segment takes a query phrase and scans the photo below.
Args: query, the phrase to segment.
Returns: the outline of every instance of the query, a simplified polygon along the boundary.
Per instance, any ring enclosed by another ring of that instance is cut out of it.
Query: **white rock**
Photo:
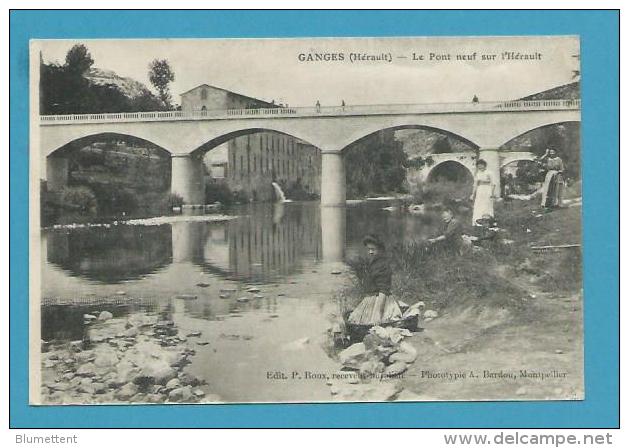
[[[200,398],[205,396],[205,392],[203,390],[199,389],[196,389],[192,392],[194,396]]]
[[[400,374],[407,370],[407,364],[402,361],[398,361],[386,367],[383,373],[387,376],[395,376]]]
[[[95,355],[94,364],[98,367],[112,367],[116,365],[119,361],[116,350],[106,345],[104,345],[95,350]]]
[[[103,311],[99,313],[98,318],[99,321],[106,321],[113,318],[113,314],[111,312],[107,311]]]
[[[190,387],[180,387],[175,389],[170,392],[168,397],[170,401],[174,401],[183,402],[192,400],[193,395]]]
[[[132,383],[127,383],[121,387],[116,393],[117,398],[118,398],[122,400],[127,400],[137,394],[138,390],[138,386]]]
[[[364,360],[366,353],[366,348],[363,342],[354,344],[340,352],[338,356],[341,363],[345,366],[358,368],[358,367]]]
[[[96,370],[94,364],[90,363],[81,366],[77,369],[76,374],[80,376],[95,376],[96,374]]]
[[[423,317],[426,319],[428,318],[433,319],[438,317],[439,315],[437,311],[433,310],[426,310],[424,313]]]

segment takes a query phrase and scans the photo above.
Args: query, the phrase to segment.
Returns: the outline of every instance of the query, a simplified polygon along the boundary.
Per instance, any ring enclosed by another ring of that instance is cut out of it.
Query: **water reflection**
[[[132,226],[119,226],[114,228],[83,229],[71,231],[54,231],[46,233],[46,255],[47,261],[69,272],[71,276],[76,276],[99,282],[110,284],[140,278],[170,264],[172,260],[171,232],[169,226],[136,227]]]
[[[328,341],[325,331],[331,314],[339,311],[333,295],[348,281],[344,276],[331,274],[324,263],[355,256],[362,249],[361,240],[365,233],[379,233],[389,245],[402,240],[432,235],[436,221],[397,210],[382,210],[387,204],[365,204],[349,208],[320,208],[319,203],[288,203],[279,207],[269,204],[245,206],[228,211],[239,218],[225,222],[183,222],[155,227],[122,226],[78,229],[68,231],[50,230],[42,233],[43,273],[42,340],[90,340],[90,325],[84,324],[83,315],[109,311],[117,317],[151,313],[173,321],[182,336],[200,332],[202,337],[189,339],[196,352],[189,367],[191,373],[204,379],[227,401],[307,400],[315,401],[329,398],[329,390],[324,382],[268,382],[266,371],[335,371],[339,366],[322,349]],[[100,305],[60,305],[66,298],[68,303],[82,303],[104,297]],[[246,292],[252,282],[261,283],[258,294]],[[296,341],[309,341],[297,350],[292,349]],[[176,299],[183,294],[193,296],[194,300]]]
[[[319,207],[314,204],[301,205],[297,204],[274,206],[264,204],[250,206],[240,211],[246,215],[226,223],[202,224],[201,230],[193,230],[204,234],[200,235],[195,234],[191,237],[203,242],[200,252],[194,252],[193,261],[209,273],[254,282],[263,282],[274,281],[281,277],[290,275],[319,260],[321,251]]]
[[[75,287],[76,283],[60,284],[59,275],[82,279],[102,284],[115,284],[143,279],[150,276],[162,282],[164,286],[172,287],[172,282],[200,272],[225,279],[261,283],[273,283],[295,274],[315,269],[319,262],[340,262],[347,258],[356,256],[361,247],[361,238],[368,233],[379,234],[389,246],[397,242],[433,237],[437,223],[432,216],[412,216],[398,208],[383,210],[382,204],[366,204],[348,209],[340,207],[319,207],[318,203],[294,203],[290,204],[257,204],[229,210],[239,218],[224,222],[181,222],[158,226],[114,226],[110,228],[87,228],[64,231],[52,230],[43,233],[44,271],[53,267],[61,268],[61,273],[51,278],[56,290]]]
[[[339,262],[343,261],[345,252],[346,228],[346,209],[343,207],[321,207],[321,218],[322,246],[323,260],[327,262]]]

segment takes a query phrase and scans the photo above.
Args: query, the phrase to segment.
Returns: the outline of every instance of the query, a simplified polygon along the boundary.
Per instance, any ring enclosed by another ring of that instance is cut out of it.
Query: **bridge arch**
[[[453,182],[472,182],[474,175],[474,169],[469,166],[469,164],[453,158],[451,159],[444,159],[432,165],[426,173],[426,182],[434,182],[440,177]]]
[[[57,147],[48,151],[46,157],[64,155],[62,153],[78,149],[87,145],[105,140],[125,140],[129,142],[136,142],[152,146],[166,154],[170,155],[172,153],[167,149],[152,141],[152,139],[148,139],[131,134],[115,132],[101,132],[82,136],[69,140]]]
[[[502,143],[498,148],[503,149],[509,146],[509,144],[518,139],[531,132],[548,128],[554,126],[571,124],[574,125],[580,125],[580,120],[561,120],[551,119],[543,122],[521,127],[515,130],[513,137],[506,141]],[[526,125],[528,124],[524,123]]]
[[[298,136],[293,133],[284,131],[277,130],[271,127],[258,127],[254,128],[246,128],[238,129],[224,133],[211,139],[201,143],[193,149],[191,150],[190,155],[194,157],[201,157],[206,153],[219,146],[230,141],[231,140],[241,136],[252,135],[263,132],[271,132],[297,139],[318,149],[321,149],[313,143]]]
[[[48,151],[42,154],[41,167],[42,172],[41,177],[47,180],[48,189],[58,189],[67,185],[69,174],[69,160],[73,153],[86,146],[97,143],[101,143],[105,144],[123,141],[132,145],[138,145],[155,150],[165,158],[170,159],[171,153],[166,149],[156,144],[152,141],[133,135],[114,132],[101,132],[82,136],[68,141],[62,145]],[[115,151],[111,148],[104,148],[103,152]]]
[[[415,118],[414,121],[384,126],[380,125],[370,126],[358,132],[358,137],[352,135],[350,142],[344,141],[340,147],[340,151],[344,152],[352,145],[383,131],[392,131],[412,129],[424,130],[433,132],[461,141],[475,151],[480,147],[477,144],[465,137],[460,133],[441,127],[437,127],[419,123],[417,123]]]
[[[279,185],[286,191],[296,191],[310,195],[318,195],[320,190],[320,149],[310,141],[300,137],[301,133],[286,132],[269,121],[268,126],[232,127],[225,132],[207,136],[186,154],[173,155],[173,190],[185,198],[189,198],[184,202],[195,204],[207,199],[212,202],[214,184],[222,188],[227,185],[232,194],[238,194],[240,200],[273,200]],[[206,183],[204,167],[210,166],[222,172],[222,181]],[[220,148],[218,157],[206,155]],[[198,179],[193,186],[190,179]]]

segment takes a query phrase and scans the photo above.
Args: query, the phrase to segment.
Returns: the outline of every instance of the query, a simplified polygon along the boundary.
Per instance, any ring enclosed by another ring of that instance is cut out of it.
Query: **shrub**
[[[229,205],[233,203],[234,197],[232,193],[227,184],[222,182],[218,182],[208,179],[205,185],[205,203],[210,204],[215,202],[219,202],[224,205]]]
[[[72,186],[70,187],[63,187],[59,193],[59,205],[63,208],[73,210],[88,211],[92,211],[96,209],[97,203],[96,197],[90,188],[83,186]]]

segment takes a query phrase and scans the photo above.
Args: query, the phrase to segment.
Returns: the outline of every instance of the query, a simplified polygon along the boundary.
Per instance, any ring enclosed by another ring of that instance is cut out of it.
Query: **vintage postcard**
[[[579,400],[584,398],[581,236],[580,49],[578,36],[509,37],[83,40],[32,40],[30,52],[31,101],[30,178],[30,394],[31,404],[140,404],[531,400]]]

